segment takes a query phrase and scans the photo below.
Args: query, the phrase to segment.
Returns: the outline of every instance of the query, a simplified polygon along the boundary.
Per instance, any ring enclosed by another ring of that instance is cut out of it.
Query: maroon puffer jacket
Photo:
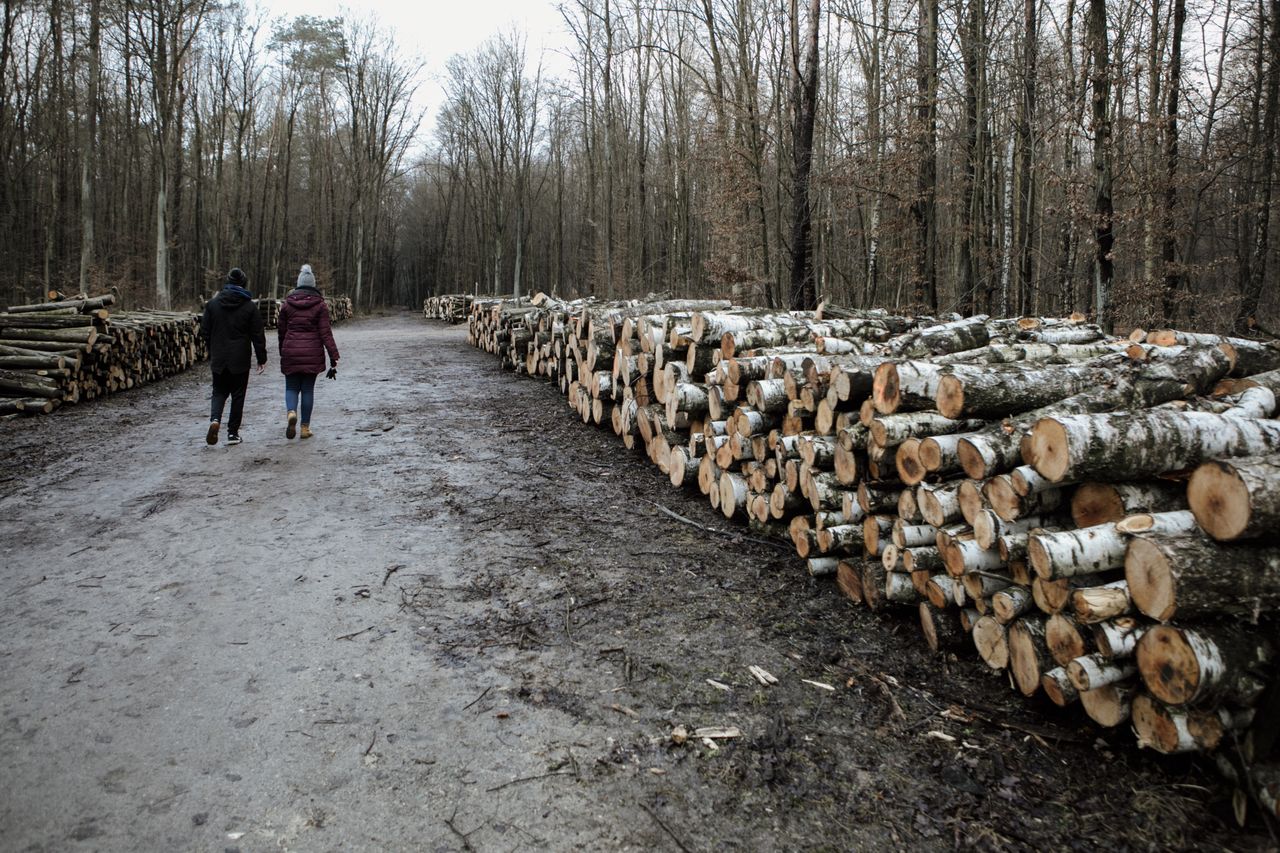
[[[281,372],[286,375],[301,373],[318,374],[326,371],[325,354],[326,349],[333,364],[339,360],[339,352],[332,334],[330,316],[323,298],[315,291],[308,288],[300,288],[289,294],[281,308],[278,319],[278,335]]]

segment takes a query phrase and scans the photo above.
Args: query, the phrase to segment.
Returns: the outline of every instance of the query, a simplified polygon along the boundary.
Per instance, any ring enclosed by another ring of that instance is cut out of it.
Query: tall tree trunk
[[[1172,324],[1176,324],[1181,300],[1182,276],[1177,266],[1177,243],[1176,210],[1178,198],[1179,144],[1178,120],[1180,95],[1183,32],[1186,19],[1186,0],[1173,0],[1173,30],[1171,35],[1170,60],[1164,140],[1165,182],[1162,214],[1160,218],[1162,243],[1161,254],[1163,281],[1163,305],[1165,318]]]
[[[965,131],[963,139],[963,185],[960,212],[960,225],[958,266],[961,310],[968,314],[977,313],[977,288],[976,251],[978,209],[980,205],[977,186],[978,166],[981,155],[979,151],[979,70],[980,56],[985,49],[984,18],[984,0],[969,0],[965,25],[961,31],[961,47],[964,70]]]
[[[1095,176],[1094,201],[1094,227],[1096,247],[1093,272],[1094,290],[1093,304],[1096,322],[1109,332],[1113,325],[1112,286],[1114,271],[1112,252],[1114,243],[1113,222],[1110,105],[1110,60],[1107,30],[1106,0],[1089,0],[1086,37],[1091,64],[1090,79],[1092,95],[1093,158]]]
[[[95,215],[97,155],[97,128],[99,79],[101,54],[100,41],[101,0],[91,0],[90,9],[89,54],[85,124],[81,166],[81,248],[79,282],[80,292],[89,292],[89,272],[94,262],[95,232]]]
[[[812,243],[812,208],[810,194],[810,178],[812,163],[818,75],[818,32],[821,9],[820,0],[810,0],[803,70],[799,54],[797,0],[791,0],[793,104],[793,152],[794,174],[791,275],[789,303],[792,310],[813,310],[817,305]]]
[[[1261,144],[1262,162],[1259,178],[1261,188],[1252,228],[1248,276],[1242,281],[1241,298],[1235,322],[1237,332],[1248,331],[1255,318],[1266,280],[1267,259],[1270,240],[1269,233],[1270,214],[1273,201],[1273,185],[1275,169],[1275,147],[1277,143],[1277,116],[1280,98],[1280,0],[1270,0],[1270,19],[1264,45],[1268,56],[1266,79],[1266,91]]]
[[[1018,313],[1026,315],[1035,311],[1034,272],[1032,245],[1032,226],[1036,203],[1034,173],[1035,126],[1037,105],[1038,47],[1038,0],[1023,0],[1024,12],[1024,27],[1022,91],[1018,123],[1018,171],[1016,179],[1018,190],[1016,233]]]
[[[939,0],[921,0],[918,34],[917,98],[917,180],[916,195],[911,207],[916,230],[917,252],[913,301],[917,307],[934,311],[939,307],[936,274],[937,230],[936,213],[937,153],[938,36]]]

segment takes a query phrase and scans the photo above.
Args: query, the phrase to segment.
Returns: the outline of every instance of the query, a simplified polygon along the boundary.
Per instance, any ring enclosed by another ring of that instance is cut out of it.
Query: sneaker
[[[219,421],[211,421],[206,436],[206,443],[209,445],[216,445],[220,426]]]
[[[308,425],[301,425],[301,439],[307,439],[312,438],[313,434]]]
[[[297,413],[294,411],[289,411],[287,417],[286,439],[292,439],[296,436]]]
[[[228,436],[227,442],[226,442],[228,446],[235,445],[242,443],[242,438],[237,434],[233,434]]]

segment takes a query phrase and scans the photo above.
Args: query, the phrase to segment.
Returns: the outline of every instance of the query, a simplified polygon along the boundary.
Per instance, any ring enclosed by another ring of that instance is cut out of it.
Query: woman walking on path
[[[286,437],[293,440],[301,414],[301,439],[313,437],[310,428],[315,380],[325,370],[325,351],[329,354],[330,367],[336,370],[339,354],[331,329],[331,321],[327,306],[317,287],[311,265],[303,264],[297,280],[297,287],[285,300],[278,317],[278,335],[281,370],[286,380],[285,398],[287,413]]]

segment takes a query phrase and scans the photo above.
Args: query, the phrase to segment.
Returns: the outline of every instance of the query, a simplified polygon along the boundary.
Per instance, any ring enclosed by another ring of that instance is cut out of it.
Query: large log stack
[[[423,313],[425,318],[440,320],[456,325],[467,322],[474,297],[468,294],[449,294],[429,297],[424,300]]]
[[[470,317],[469,342],[499,356],[503,367],[556,381],[581,420],[611,426],[627,446],[641,449],[675,485],[698,489],[728,518],[740,518],[761,533],[789,538],[813,575],[832,575],[845,595],[874,609],[911,609],[933,650],[973,651],[1024,695],[1079,708],[1101,727],[1132,726],[1141,745],[1165,752],[1209,751],[1228,744],[1241,789],[1261,793],[1280,778],[1271,765],[1280,716],[1274,642],[1280,582],[1280,422],[1274,419],[1280,382],[1280,348],[1254,341],[1162,331],[1116,339],[1076,317],[1060,319],[906,318],[876,311],[769,312],[700,302],[563,302],[540,293],[530,300],[475,300]],[[1256,798],[1274,814],[1276,796]]]
[[[128,389],[182,372],[208,356],[196,315],[182,312],[141,311],[110,313],[115,296],[105,296],[9,307],[0,316],[0,415],[47,413],[64,403],[73,403]]]

